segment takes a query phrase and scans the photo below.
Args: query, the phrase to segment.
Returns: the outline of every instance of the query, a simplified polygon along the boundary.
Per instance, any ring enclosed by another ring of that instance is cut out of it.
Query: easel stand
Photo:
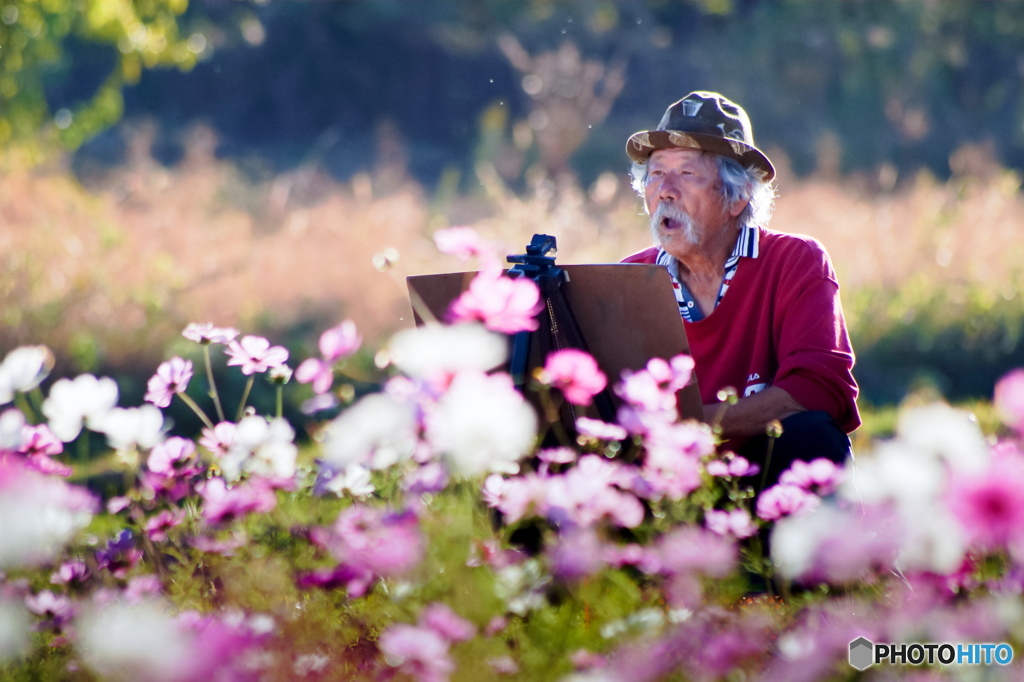
[[[535,234],[524,255],[507,256],[507,261],[514,264],[507,274],[514,278],[528,277],[539,287],[544,306],[538,316],[539,325],[536,331],[517,332],[513,337],[510,366],[510,373],[517,387],[526,395],[528,381],[538,367],[543,367],[547,357],[553,351],[570,348],[590,352],[563,287],[569,280],[568,273],[563,269],[555,266],[556,240],[554,236]],[[615,421],[615,408],[607,387],[594,397],[594,405],[601,419],[610,422]],[[575,436],[576,406],[564,400],[562,411],[562,424],[570,435]],[[609,381],[614,381],[616,377],[608,377]]]

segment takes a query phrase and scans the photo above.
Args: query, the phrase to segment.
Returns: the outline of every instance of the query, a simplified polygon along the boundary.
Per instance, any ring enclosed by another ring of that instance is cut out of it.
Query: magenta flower
[[[952,478],[948,493],[949,506],[953,514],[960,522],[973,542],[985,548],[996,548],[1009,546],[1024,547],[1024,457],[1018,452],[1001,451],[992,458],[986,470],[976,474],[962,474]]]
[[[545,365],[540,375],[540,382],[560,390],[568,401],[576,405],[589,405],[594,397],[607,386],[607,378],[599,368],[595,359],[590,354],[578,349],[567,348],[553,352],[546,359]]]
[[[463,322],[480,321],[490,330],[508,334],[524,331],[535,331],[538,327],[536,316],[543,307],[538,286],[531,280],[523,278],[514,279],[503,275],[500,270],[489,269],[480,272],[472,281],[468,289],[452,302],[449,311],[449,319],[453,322]]]
[[[741,539],[753,536],[759,530],[746,510],[738,508],[730,511],[716,510],[706,510],[705,515],[705,524],[708,529],[721,536],[731,535]]]
[[[190,323],[182,333],[182,336],[188,339],[204,345],[208,345],[214,343],[221,343],[225,344],[234,340],[240,332],[232,328],[220,328],[214,327],[212,323]]]
[[[457,615],[449,606],[440,602],[435,602],[426,606],[420,616],[420,626],[429,628],[451,642],[461,642],[471,640],[476,634],[476,628],[473,624]]]
[[[830,460],[823,458],[818,458],[810,462],[795,460],[788,470],[782,473],[779,480],[780,483],[794,485],[807,491],[822,495],[827,495],[835,491],[842,479],[843,469]]]
[[[289,355],[287,350],[280,346],[271,346],[269,341],[265,338],[252,335],[243,336],[239,341],[230,341],[226,353],[231,359],[226,363],[230,366],[241,366],[242,374],[249,375],[266,372],[270,368],[282,366],[288,359]]]
[[[145,401],[152,403],[158,407],[165,408],[169,406],[174,395],[185,391],[193,374],[193,362],[178,357],[174,357],[159,366],[156,373],[149,380],[147,386],[148,390],[144,397]]]
[[[421,682],[447,682],[456,666],[449,656],[449,644],[445,638],[432,629],[399,623],[389,627],[379,636],[378,645],[387,663],[391,666],[397,668],[414,680]]]
[[[197,486],[203,501],[203,517],[210,525],[219,525],[252,513],[261,513],[270,511],[276,507],[277,499],[274,490],[258,481],[252,481],[229,489],[222,478],[212,478]]]
[[[1020,434],[1024,434],[1024,368],[1019,368],[1010,372],[1001,378],[995,386],[993,404],[1004,422]]]
[[[145,523],[145,531],[150,540],[157,542],[161,542],[167,540],[167,531],[171,528],[178,526],[184,521],[185,513],[183,510],[174,510],[164,509]]]
[[[781,518],[801,513],[816,508],[820,502],[821,498],[795,485],[780,483],[763,491],[758,498],[756,506],[756,515],[765,521],[775,521]]]

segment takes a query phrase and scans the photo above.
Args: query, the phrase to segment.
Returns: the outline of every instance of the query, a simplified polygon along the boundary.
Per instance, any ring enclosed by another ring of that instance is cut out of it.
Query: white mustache
[[[661,228],[666,218],[681,226],[685,238],[692,243],[698,243],[698,232],[696,224],[690,215],[672,203],[662,202],[658,206],[655,212],[650,219],[650,229],[656,243],[661,243]]]

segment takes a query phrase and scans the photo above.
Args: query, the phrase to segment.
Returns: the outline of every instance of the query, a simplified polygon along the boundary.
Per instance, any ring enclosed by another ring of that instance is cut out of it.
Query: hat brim
[[[661,149],[678,148],[703,150],[732,158],[745,166],[753,166],[765,172],[765,182],[769,181],[775,177],[775,170],[769,159],[758,149],[742,142],[718,136],[669,130],[639,131],[631,135],[627,142],[626,149],[628,156],[636,163],[645,163],[653,152]]]

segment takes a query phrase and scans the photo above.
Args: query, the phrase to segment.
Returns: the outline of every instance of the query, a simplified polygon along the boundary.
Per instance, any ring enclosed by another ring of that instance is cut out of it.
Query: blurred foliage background
[[[373,350],[387,333],[410,323],[403,276],[461,267],[432,250],[430,235],[440,227],[468,223],[519,253],[535,231],[557,236],[561,262],[610,262],[647,245],[647,231],[626,177],[625,138],[655,124],[668,104],[693,89],[717,89],[747,107],[760,145],[779,167],[780,198],[772,228],[814,235],[828,246],[840,276],[865,404],[890,405],[914,390],[933,390],[957,400],[987,398],[998,375],[1024,363],[1022,285],[1024,210],[1019,181],[1024,161],[1024,3],[947,0],[800,1],[710,0],[688,2],[492,0],[331,2],[211,0],[4,0],[0,5],[0,353],[23,343],[46,343],[59,354],[59,370],[116,372],[138,390],[189,321],[210,321],[270,335],[299,354],[314,352],[316,332],[348,316],[356,320]]]

